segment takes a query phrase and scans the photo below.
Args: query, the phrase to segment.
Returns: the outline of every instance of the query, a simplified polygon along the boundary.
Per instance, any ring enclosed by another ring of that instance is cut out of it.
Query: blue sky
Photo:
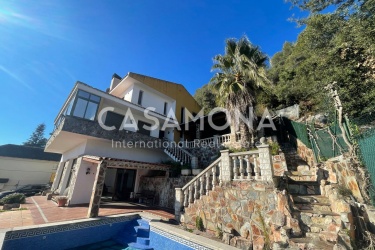
[[[301,15],[297,9],[290,9],[290,5],[281,0],[262,0],[188,1],[162,0],[158,1],[102,0],[56,1],[44,0],[0,0],[0,74],[1,98],[0,145],[9,143],[20,144],[27,140],[38,124],[43,123],[47,125],[46,138],[52,132],[54,119],[77,79],[104,91],[109,85],[113,73],[124,76],[130,71],[183,84],[192,95],[197,88],[207,83],[213,74],[210,70],[213,56],[224,52],[224,40],[233,37],[238,38],[245,34],[269,56],[281,50],[285,41],[295,41],[301,29],[287,19],[294,14]]]

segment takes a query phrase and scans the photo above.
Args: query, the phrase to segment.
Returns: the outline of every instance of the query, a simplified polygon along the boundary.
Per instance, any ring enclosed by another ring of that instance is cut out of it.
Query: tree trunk
[[[240,130],[241,138],[240,145],[241,143],[241,148],[248,149],[250,149],[252,147],[251,142],[251,135],[249,127],[243,122],[241,122],[240,125]]]

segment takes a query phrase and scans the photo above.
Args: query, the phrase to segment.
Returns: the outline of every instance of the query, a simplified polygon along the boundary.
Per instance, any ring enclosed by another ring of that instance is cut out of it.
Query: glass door
[[[125,201],[129,200],[131,192],[134,192],[135,181],[136,175],[136,170],[124,169],[117,169],[116,178],[115,191],[114,196],[114,200]]]

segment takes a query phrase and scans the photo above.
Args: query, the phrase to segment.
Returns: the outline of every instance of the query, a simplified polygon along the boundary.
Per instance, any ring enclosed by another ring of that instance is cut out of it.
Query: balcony
[[[149,142],[156,143],[162,142],[162,140],[158,138],[131,131],[125,130],[120,130],[116,129],[111,131],[106,130],[101,127],[97,121],[93,121],[75,117],[71,116],[63,116],[59,122],[51,136],[46,145],[45,152],[57,152],[62,153],[66,151],[75,147],[88,139],[103,139],[107,140],[133,142],[133,143],[141,141],[147,143]]]

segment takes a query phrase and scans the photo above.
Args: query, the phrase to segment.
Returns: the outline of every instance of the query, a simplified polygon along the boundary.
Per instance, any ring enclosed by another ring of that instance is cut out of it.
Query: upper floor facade
[[[123,79],[114,74],[109,88],[105,91],[99,90],[81,82],[77,82],[59,112],[55,120],[55,129],[46,146],[46,151],[63,154],[90,141],[117,141],[121,140],[134,141],[179,140],[180,132],[175,129],[183,120],[183,113],[186,108],[191,112],[199,113],[200,107],[182,85],[153,78],[129,72]]]

